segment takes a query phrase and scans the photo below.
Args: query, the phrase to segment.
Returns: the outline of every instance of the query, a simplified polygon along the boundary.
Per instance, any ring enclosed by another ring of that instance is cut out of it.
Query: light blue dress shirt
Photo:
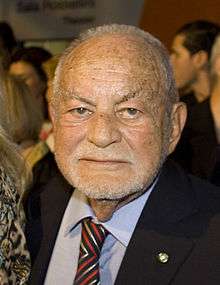
[[[99,223],[87,201],[86,197],[76,189],[70,199],[63,217],[59,232],[56,241],[49,265],[46,277],[44,284],[47,285],[72,285],[73,283],[77,268],[78,263],[79,251],[81,236],[81,226],[80,221],[86,217],[93,217],[94,222]],[[99,263],[100,269],[100,280],[102,285],[110,285],[114,284],[118,272],[127,247],[142,211],[155,184],[155,182],[144,194],[129,203],[118,209],[108,221],[104,223],[101,223],[109,232],[102,249]]]

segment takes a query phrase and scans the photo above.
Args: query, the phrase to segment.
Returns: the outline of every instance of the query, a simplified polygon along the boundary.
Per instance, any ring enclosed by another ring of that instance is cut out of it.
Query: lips
[[[124,168],[122,167],[127,164],[128,164],[128,162],[124,160],[118,159],[108,159],[86,158],[82,158],[78,161],[81,163],[82,167],[84,167],[90,171],[119,171]]]
[[[82,161],[94,163],[101,163],[105,164],[110,163],[128,163],[128,161],[121,159],[114,159],[98,158],[81,158],[78,160]]]

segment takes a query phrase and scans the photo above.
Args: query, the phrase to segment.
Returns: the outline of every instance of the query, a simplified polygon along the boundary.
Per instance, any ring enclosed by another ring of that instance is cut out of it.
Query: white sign
[[[0,0],[0,7],[3,21],[4,20],[10,23],[15,33],[16,37],[20,40],[68,39],[73,38],[78,35],[78,33],[86,28],[107,23],[123,23],[127,24],[138,25],[141,12],[144,0],[63,0]]]

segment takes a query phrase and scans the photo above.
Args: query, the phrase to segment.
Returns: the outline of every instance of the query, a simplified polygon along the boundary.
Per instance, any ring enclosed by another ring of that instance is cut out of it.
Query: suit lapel
[[[166,164],[161,174],[157,184],[152,192],[135,229],[120,268],[118,276],[115,285],[124,284],[158,284],[165,285],[170,283],[175,274],[193,249],[194,245],[194,240],[200,229],[200,222],[190,238],[186,237],[190,228],[184,222],[187,217],[197,212],[194,194],[191,188],[188,184],[187,178],[180,171],[175,169],[172,165]]]
[[[197,223],[193,223],[193,229],[183,223],[191,215],[197,212],[196,204],[194,194],[185,175],[180,171],[171,165],[167,164],[163,169],[159,179],[155,188],[151,194],[138,222],[129,244],[118,274],[115,285],[126,284],[162,284],[164,285],[169,284],[183,262],[190,254],[194,246],[194,235],[193,231],[195,231],[195,239],[201,227],[200,222],[195,230]],[[66,207],[71,194],[71,187],[60,176],[50,181],[46,191],[42,194],[41,201],[41,223],[43,235],[39,253],[33,267],[33,277],[30,284],[35,285],[43,284],[47,269],[60,225]],[[157,255],[161,253],[168,254],[168,261],[163,263]],[[185,238],[189,232],[192,236],[189,238]]]
[[[43,283],[49,263],[50,259],[56,239],[62,219],[64,213],[68,202],[70,197],[72,193],[72,188],[64,179],[61,175],[56,175],[47,185],[47,190],[42,194],[41,203],[41,219],[40,223],[42,228],[42,239],[39,252],[33,266],[32,273],[31,284],[35,284],[38,285]]]
[[[165,236],[154,231],[147,231],[138,230],[128,249],[119,272],[117,280],[115,284],[117,285],[124,284],[137,284],[135,285],[149,284],[166,285],[170,283],[175,274],[188,256],[192,250],[194,245],[192,241],[185,238],[180,238],[168,236]]]

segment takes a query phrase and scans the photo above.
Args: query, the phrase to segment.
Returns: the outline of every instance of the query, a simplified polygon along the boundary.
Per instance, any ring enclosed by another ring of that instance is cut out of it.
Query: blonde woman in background
[[[39,140],[39,135],[43,121],[43,114],[41,109],[37,107],[36,98],[31,95],[29,89],[26,85],[24,81],[18,78],[11,75],[5,74],[2,79],[2,84],[4,92],[5,97],[4,118],[5,124],[7,124],[7,131],[11,137],[14,142],[19,145],[20,151],[31,168],[33,167],[35,163],[39,160],[48,152],[48,148],[45,143]]]
[[[30,272],[30,257],[26,246],[26,242],[24,234],[25,221],[21,202],[21,198],[30,181],[30,175],[28,172],[24,162],[16,148],[16,145],[12,143],[4,129],[0,125],[0,284],[3,285],[13,284],[19,285],[28,284],[28,280]],[[0,121],[7,129],[7,124],[5,121],[6,112],[3,108],[5,105],[5,96],[4,92],[0,89],[0,114]]]

